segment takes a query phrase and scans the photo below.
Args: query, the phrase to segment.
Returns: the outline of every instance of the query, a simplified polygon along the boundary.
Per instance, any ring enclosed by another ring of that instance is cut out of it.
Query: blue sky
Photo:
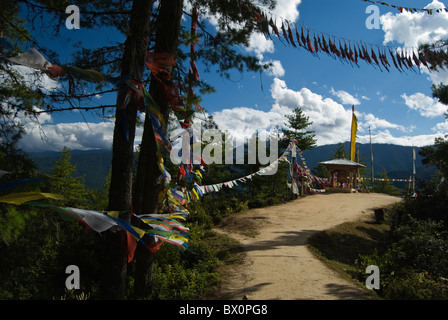
[[[443,114],[448,109],[432,98],[431,87],[432,83],[448,82],[448,72],[430,73],[425,71],[401,73],[392,67],[390,72],[382,71],[360,60],[359,67],[333,59],[324,53],[316,57],[303,49],[295,49],[273,37],[269,40],[255,34],[250,46],[239,50],[256,53],[265,61],[273,61],[275,68],[261,75],[257,73],[234,73],[230,81],[219,78],[215,73],[205,73],[199,64],[200,76],[217,88],[217,93],[204,96],[201,104],[215,119],[221,130],[228,130],[237,136],[252,134],[255,129],[266,130],[285,123],[287,115],[296,107],[300,107],[313,123],[311,129],[315,131],[318,145],[348,141],[350,137],[351,108],[354,103],[359,122],[358,142],[368,143],[370,126],[373,142],[421,146],[433,143],[436,136],[441,136],[448,131],[448,125]],[[424,42],[448,38],[448,13],[439,13],[431,16],[424,13],[400,13],[396,9],[378,5],[380,12],[380,29],[367,29],[365,20],[371,15],[365,12],[369,4],[360,0],[278,0],[278,7],[273,13],[277,21],[285,19],[298,25],[303,25],[314,31],[354,41],[397,47],[415,47]],[[28,133],[23,140],[23,149],[32,151],[45,150],[59,150],[65,145],[73,149],[110,148],[112,138],[113,122],[105,122],[91,114],[83,113],[89,123],[88,126],[79,113],[42,115],[41,127],[46,136],[43,140],[36,125],[27,127]],[[444,6],[441,1],[390,0],[391,4],[422,8],[429,5],[436,8]],[[63,44],[53,43],[55,51],[66,49]],[[72,31],[65,30],[64,34],[71,36]]]

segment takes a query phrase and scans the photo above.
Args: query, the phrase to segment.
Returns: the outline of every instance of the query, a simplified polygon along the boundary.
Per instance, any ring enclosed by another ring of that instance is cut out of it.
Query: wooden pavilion
[[[360,175],[359,169],[366,166],[359,163],[344,159],[335,159],[318,163],[324,165],[327,169],[329,186],[326,191],[347,192],[356,192],[357,186],[357,179]]]

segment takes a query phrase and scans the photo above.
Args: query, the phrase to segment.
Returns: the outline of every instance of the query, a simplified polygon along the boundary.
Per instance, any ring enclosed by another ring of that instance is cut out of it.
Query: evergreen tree
[[[17,69],[5,63],[0,63],[0,168],[6,171],[13,172],[12,177],[19,178],[30,178],[36,174],[36,169],[33,163],[17,145],[24,131],[23,124],[24,121],[36,121],[36,110],[42,106],[42,96],[39,91],[38,82],[37,80],[33,87]],[[1,2],[0,11],[0,41],[1,55],[13,55],[21,51],[20,46],[26,42],[30,36],[29,32],[26,27],[26,20],[19,17],[19,5],[16,1],[6,0]]]
[[[319,163],[312,169],[313,174],[317,176],[317,177],[326,178],[328,177],[328,172],[327,167]],[[321,161],[323,161],[322,159]]]
[[[375,181],[374,184],[374,188],[375,192],[379,193],[383,193],[391,195],[397,195],[401,193],[401,190],[392,184],[389,180],[387,173],[385,169],[383,169],[383,170],[380,174],[380,179],[382,179],[385,181],[379,180]]]
[[[74,64],[78,67],[93,69],[103,74],[114,75],[118,72],[121,77],[129,78],[145,86],[149,84],[153,87],[149,91],[160,108],[164,118],[167,119],[168,107],[158,96],[162,95],[150,72],[144,69],[145,56],[146,52],[169,52],[178,54],[177,74],[185,77],[174,77],[182,83],[189,83],[187,73],[188,65],[182,68],[182,59],[189,58],[188,54],[182,53],[178,44],[179,34],[168,34],[179,25],[182,17],[183,1],[171,2],[167,1],[157,2],[158,7],[153,7],[154,1],[141,0],[109,1],[94,1],[81,0],[76,3],[80,9],[82,17],[82,28],[96,29],[105,25],[117,31],[125,40],[117,45],[116,39],[108,46],[93,48],[84,48],[76,52]],[[46,103],[44,107],[52,111],[57,110],[106,108],[111,106],[83,106],[96,94],[117,92],[116,104],[112,106],[115,112],[112,167],[110,184],[108,209],[124,212],[122,218],[129,220],[132,200],[135,195],[137,209],[141,212],[150,212],[157,208],[158,179],[159,175],[155,154],[156,146],[150,122],[146,121],[146,133],[140,154],[141,160],[149,170],[142,167],[138,168],[136,188],[140,191],[133,195],[134,143],[136,120],[138,95],[129,94],[129,87],[123,84],[117,88],[110,84],[92,84],[67,75],[61,78],[69,80],[58,93],[47,95],[41,91],[42,97],[48,97],[54,104]],[[208,32],[204,26],[200,24],[203,40],[201,47],[196,53],[196,57],[210,70],[216,71],[224,77],[228,77],[231,69],[260,71],[269,66],[260,62],[255,56],[240,53],[237,45],[248,45],[251,32],[258,31],[266,33],[266,25],[254,19],[254,6],[250,3],[243,3],[239,1],[198,1],[188,1],[202,13],[216,15],[219,28],[214,35]],[[109,243],[110,252],[105,254],[104,278],[102,290],[105,298],[118,299],[124,298],[127,260],[126,232],[106,233]],[[52,15],[56,18],[48,20],[55,23],[55,37],[61,24],[56,23],[62,18],[66,18],[65,9],[69,2],[65,0],[39,1],[20,1],[35,16],[44,15]],[[59,64],[58,55],[45,49],[45,54],[50,57],[51,62]],[[212,89],[200,80],[193,84],[204,92]],[[263,0],[262,5],[272,8],[275,1]],[[147,204],[141,205],[142,194],[149,195]],[[187,103],[193,103],[198,101],[197,97],[188,96]],[[168,6],[167,13],[163,14],[163,8]],[[157,15],[152,14],[153,9],[157,10]],[[44,30],[52,30],[46,25]],[[30,21],[37,21],[30,16]]]
[[[205,39],[205,44],[199,52],[190,52],[190,59],[200,59],[206,63],[211,62],[218,66],[218,72],[228,77],[228,70],[235,68],[242,72],[245,65],[250,70],[258,71],[262,68],[258,59],[240,54],[234,49],[236,44],[247,44],[251,33],[256,30],[260,30],[259,25],[252,19],[253,11],[244,11],[245,7],[237,2],[232,4],[220,1],[191,1],[194,9],[207,11],[218,16],[219,30],[215,36],[208,35]],[[134,208],[137,213],[151,213],[156,212],[160,187],[159,177],[161,173],[158,169],[157,148],[151,121],[147,113],[138,163],[134,197]],[[161,2],[159,9],[158,22],[159,26],[155,34],[154,53],[167,53],[173,55],[179,51],[179,40],[182,18],[183,0],[178,0],[169,2]],[[136,278],[138,278],[136,291],[139,296],[150,297],[150,285],[152,278],[153,255],[147,251],[143,251],[139,248],[137,254]],[[164,94],[160,84],[155,80],[153,75],[149,91],[163,117],[164,123],[168,123],[170,101]],[[186,81],[189,86],[185,99],[186,108],[191,111],[192,103],[198,101],[198,97],[191,94],[193,88],[201,83],[194,82],[189,74]],[[237,22],[241,27],[233,26],[230,21]],[[194,43],[197,39],[188,39]],[[193,14],[191,19],[196,19]],[[167,131],[166,125],[163,129]]]
[[[75,177],[74,174],[77,166],[70,162],[71,158],[71,153],[70,148],[64,147],[56,161],[55,166],[51,171],[49,176],[50,188],[50,192],[63,195],[64,198],[63,203],[59,202],[57,203],[67,206],[82,206],[86,204],[88,193],[84,185],[83,177]]]
[[[334,149],[330,159],[346,159],[348,158],[348,154],[345,149],[344,144],[341,142],[340,141]]]
[[[303,151],[314,148],[316,145],[315,135],[314,131],[308,130],[306,129],[313,123],[309,121],[309,117],[305,116],[301,108],[297,107],[294,110],[292,115],[286,115],[287,123],[285,123],[286,128],[282,128],[281,131],[283,133],[283,137],[279,143],[280,149],[284,150],[288,145],[291,139],[294,138],[297,142],[297,146]]]

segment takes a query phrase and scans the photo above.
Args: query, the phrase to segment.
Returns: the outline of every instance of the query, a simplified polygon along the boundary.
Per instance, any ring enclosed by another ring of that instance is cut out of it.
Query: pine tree
[[[314,131],[308,130],[306,129],[313,123],[309,121],[309,117],[305,116],[301,108],[297,107],[294,110],[292,115],[286,115],[287,123],[285,123],[286,128],[281,129],[284,136],[280,141],[279,145],[281,149],[285,149],[289,143],[289,141],[293,138],[297,141],[297,145],[302,151],[314,148],[316,145],[315,135]]]
[[[379,193],[383,193],[391,195],[397,195],[401,193],[400,189],[399,189],[390,182],[387,174],[386,170],[382,169],[384,170],[380,173],[380,179],[382,179],[385,181],[379,180],[375,181],[374,184],[374,188],[375,192]]]
[[[55,166],[51,171],[49,176],[50,188],[50,192],[63,195],[64,199],[63,202],[58,202],[59,205],[70,206],[72,207],[77,206],[82,206],[86,204],[88,193],[84,185],[83,177],[78,177],[74,176],[76,165],[71,163],[71,153],[70,148],[64,147],[56,161]]]
[[[170,1],[158,2],[159,8],[153,8],[154,1],[143,0],[111,1],[98,1],[78,0],[77,4],[81,10],[82,20],[82,28],[95,28],[106,25],[115,30],[126,39],[124,43],[90,49],[84,48],[75,53],[74,66],[92,69],[104,74],[116,74],[118,69],[121,77],[129,77],[145,86],[149,84],[154,87],[150,72],[144,68],[145,56],[146,52],[165,52],[165,47],[156,47],[162,43],[157,40],[157,32],[163,36],[163,28],[179,24],[180,18],[166,19],[160,10]],[[69,76],[61,78],[70,80],[61,90],[62,94],[56,93],[46,96],[56,105],[45,103],[50,112],[54,110],[107,108],[112,106],[83,106],[96,94],[118,92],[115,108],[115,119],[112,166],[108,210],[117,210],[126,213],[121,217],[129,221],[133,195],[134,144],[135,128],[137,121],[137,95],[129,95],[129,87],[122,85],[118,88],[110,84],[90,84]],[[219,30],[213,35],[201,24],[203,41],[197,53],[197,59],[204,63],[206,69],[212,69],[225,77],[229,76],[230,70],[235,69],[242,72],[246,70],[261,71],[270,65],[261,63],[255,56],[240,53],[238,45],[247,45],[252,31],[266,31],[267,26],[256,21],[252,4],[239,1],[212,1],[192,0],[188,1],[202,12],[218,16]],[[109,252],[104,253],[104,278],[102,290],[106,299],[123,299],[126,291],[127,244],[125,231],[105,234],[109,239]],[[141,160],[148,168],[149,174],[144,173],[145,169],[139,168],[136,179],[141,175],[143,183],[136,183],[136,187],[147,195],[151,195],[158,190],[157,180],[159,176],[155,156],[156,147],[150,124],[147,123],[147,147],[141,149]],[[60,21],[61,17],[66,17],[64,9],[68,2],[64,0],[40,1],[31,1],[19,0],[36,16],[44,14],[55,16],[50,22]],[[185,75],[187,67],[181,68],[182,59],[189,58],[174,41],[178,41],[179,36],[171,36],[165,40],[173,50],[167,50],[178,54],[178,74]],[[149,202],[143,207],[138,200],[135,205],[141,210],[152,210],[157,207],[157,197],[151,197]],[[161,108],[166,119],[168,108],[155,97],[161,94],[159,89],[149,89],[151,93]],[[201,89],[201,92],[211,91],[211,87],[200,80],[193,84]],[[263,0],[262,5],[272,8],[275,1]],[[171,5],[171,18],[179,8],[179,5]],[[50,59],[55,65],[59,62],[55,53]],[[198,98],[189,96],[188,103],[197,102]],[[185,76],[178,79],[181,83],[188,83]],[[61,25],[55,23],[55,37]],[[152,14],[152,9],[157,9],[157,15]],[[138,192],[135,196],[141,198],[142,193]],[[180,1],[181,15],[183,1]],[[152,188],[149,194],[146,186]],[[46,50],[47,57],[51,50]],[[144,153],[149,154],[146,159]]]
[[[190,53],[190,58],[199,58],[206,63],[212,61],[218,65],[218,71],[225,76],[228,75],[228,70],[235,68],[243,72],[244,65],[250,70],[261,70],[261,66],[258,60],[253,57],[238,54],[233,48],[235,44],[246,43],[252,31],[256,30],[257,25],[253,20],[250,12],[243,13],[242,6],[237,2],[230,6],[222,1],[192,1],[193,7],[206,10],[206,7],[212,13],[216,13],[221,17],[225,17],[219,19],[220,30],[214,37],[209,35],[205,40],[204,49],[197,53]],[[136,213],[154,213],[157,209],[160,186],[159,177],[161,173],[158,169],[157,147],[151,122],[148,114],[146,114],[144,130],[138,163],[134,197],[134,207]],[[161,53],[176,54],[179,50],[179,39],[181,27],[183,0],[178,0],[169,2],[161,2],[158,14],[158,28],[155,35],[154,52]],[[136,294],[141,297],[150,297],[150,286],[152,279],[153,254],[138,247],[136,254],[137,265],[136,270]],[[149,92],[157,105],[165,123],[168,123],[168,119],[170,103],[159,84],[153,76]],[[188,76],[186,82],[190,87],[185,98],[186,108],[190,110],[193,102],[197,102],[199,97],[190,95],[194,86],[202,85]],[[244,26],[240,29],[231,26],[232,19],[238,22]],[[164,127],[165,133],[168,128]]]
[[[330,159],[346,159],[348,158],[348,154],[345,149],[344,144],[341,142],[339,142],[335,148],[334,147],[332,155]]]

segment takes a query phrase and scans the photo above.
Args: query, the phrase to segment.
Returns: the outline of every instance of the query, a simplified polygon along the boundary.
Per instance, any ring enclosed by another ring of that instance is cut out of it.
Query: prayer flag
[[[22,192],[24,193],[20,193],[8,194],[0,197],[0,202],[18,205],[20,205],[27,202],[36,200],[44,198],[49,198],[59,200],[63,200],[63,196],[61,195],[49,193],[31,192]]]
[[[354,104],[352,107],[352,118],[351,137],[351,145],[350,156],[350,160],[353,161],[355,160],[356,140],[357,126],[357,118],[354,111]]]

